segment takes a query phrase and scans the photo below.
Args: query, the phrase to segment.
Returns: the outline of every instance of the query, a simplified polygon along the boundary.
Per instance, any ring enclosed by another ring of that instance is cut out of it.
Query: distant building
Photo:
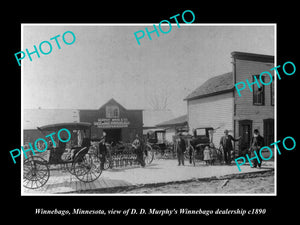
[[[134,140],[136,134],[142,137],[143,121],[143,114],[141,109],[126,109],[116,101],[114,99],[110,99],[108,102],[103,105],[98,109],[94,109],[88,110],[84,109],[79,111],[80,122],[88,122],[92,124],[91,132],[92,138],[99,138],[103,135],[103,131],[106,132],[107,136],[109,142],[113,141],[117,141],[130,142]]]
[[[44,135],[36,128],[38,127],[51,124],[71,122],[88,122],[92,124],[91,131],[91,137],[97,139],[101,138],[104,130],[106,133],[109,141],[117,141],[130,142],[134,139],[136,134],[138,134],[142,137],[143,133],[150,129],[155,129],[156,124],[173,117],[171,110],[153,110],[131,109],[126,109],[114,99],[111,99],[98,109],[24,109],[23,118],[24,139],[25,143],[31,142],[32,144],[38,138],[45,138]]]
[[[260,133],[264,136],[267,144],[273,143],[274,137],[274,83],[267,86],[263,86],[259,89],[257,85],[252,85],[253,93],[248,88],[241,91],[242,96],[239,97],[235,88],[234,84],[242,81],[246,83],[246,79],[252,82],[254,81],[254,76],[259,76],[261,72],[268,71],[274,67],[274,56],[249,53],[239,52],[232,52],[233,71],[211,78],[205,82],[186,97],[188,109],[188,122],[190,130],[200,127],[213,127],[216,131],[213,138],[215,146],[219,146],[220,137],[224,135],[224,130],[228,129],[234,137],[242,136],[241,142],[235,144],[237,150],[241,152],[250,147],[250,141],[254,129],[259,129]],[[267,84],[268,76],[264,78]]]
[[[177,130],[188,130],[188,119],[187,115],[183,115],[163,122],[156,125],[157,128],[165,131],[165,138],[168,142],[172,142],[173,140],[173,136],[176,134]]]
[[[146,139],[155,139],[159,142],[164,142],[166,139],[166,133],[163,129],[159,128],[156,127],[156,123],[157,124],[170,119],[171,118],[173,118],[173,113],[169,110],[144,110],[143,113],[144,124],[143,129],[143,134]]]

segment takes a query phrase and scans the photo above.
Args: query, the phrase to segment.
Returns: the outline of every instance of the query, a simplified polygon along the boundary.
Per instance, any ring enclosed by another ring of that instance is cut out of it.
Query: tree
[[[154,94],[148,97],[148,101],[150,106],[153,110],[166,110],[168,106],[168,101],[169,95],[166,93],[152,93]]]

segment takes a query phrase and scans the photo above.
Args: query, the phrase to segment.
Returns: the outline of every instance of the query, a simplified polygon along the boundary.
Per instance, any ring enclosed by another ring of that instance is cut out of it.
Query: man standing
[[[228,134],[228,130],[226,129],[224,132],[225,135],[220,139],[220,145],[222,146],[224,154],[225,163],[229,165],[231,164],[231,157],[230,152],[233,150],[232,141],[236,141],[240,140],[241,137],[240,137],[236,139],[232,136]]]
[[[251,138],[250,147],[251,158],[255,157],[255,156],[257,155],[259,158],[259,160],[258,160],[255,158],[254,158],[253,162],[253,166],[250,167],[255,168],[258,166],[260,169],[262,161],[261,157],[259,157],[259,151],[264,145],[264,138],[261,136],[260,135],[258,129],[255,129],[253,133],[253,137]],[[255,155],[254,151],[256,152],[256,155]]]
[[[101,170],[104,170],[104,165],[106,161],[107,150],[106,143],[107,141],[106,132],[103,132],[103,135],[100,140],[99,145],[100,160],[101,166],[100,165]]]
[[[186,146],[185,141],[182,137],[182,134],[180,133],[177,135],[179,136],[177,140],[176,141],[177,154],[178,162],[178,166],[182,165],[180,164],[184,165],[184,153],[186,150]]]
[[[136,137],[132,144],[132,145],[134,148],[136,152],[137,157],[137,161],[141,164],[142,167],[145,167],[145,164],[143,152],[144,147],[143,144],[142,139],[139,138],[138,134],[136,134]]]

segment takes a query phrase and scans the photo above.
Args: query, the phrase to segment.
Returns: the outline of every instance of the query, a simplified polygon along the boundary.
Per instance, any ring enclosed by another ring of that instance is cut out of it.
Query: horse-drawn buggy
[[[155,154],[155,158],[172,158],[176,157],[174,150],[174,146],[173,142],[168,142],[166,139],[166,131],[163,129],[157,129],[148,131],[146,137],[146,146],[151,155],[152,160],[153,160]]]
[[[175,135],[175,139],[179,138],[180,135],[185,141],[186,145],[185,158],[189,160],[189,162],[195,166],[196,161],[200,161],[204,160],[204,155],[203,153],[206,146],[210,146],[209,147],[213,153],[214,151],[214,156],[216,161],[222,163],[223,159],[223,154],[221,149],[215,147],[212,141],[213,139],[213,133],[217,130],[211,127],[201,127],[193,130],[193,134],[189,134],[187,130],[183,130],[179,131],[177,135]]]
[[[71,140],[67,143],[63,142],[59,140],[55,140],[55,145],[50,143],[47,150],[37,155],[31,154],[23,163],[23,186],[32,189],[40,188],[46,184],[50,176],[50,167],[53,166],[62,165],[79,180],[83,182],[91,182],[97,179],[101,175],[102,171],[100,165],[100,161],[95,151],[90,147],[91,143],[91,124],[89,123],[77,122],[79,123],[65,123],[55,124],[38,127],[39,132],[40,131],[45,135],[64,128],[70,131],[71,135]]]

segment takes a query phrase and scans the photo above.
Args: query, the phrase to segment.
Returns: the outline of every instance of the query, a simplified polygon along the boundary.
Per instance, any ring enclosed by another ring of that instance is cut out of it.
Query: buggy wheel
[[[65,163],[65,167],[67,171],[73,175],[75,175],[72,164],[72,162],[70,163]]]
[[[106,160],[103,166],[103,169],[106,170],[110,168],[111,166],[111,159],[110,158],[106,158]]]
[[[151,164],[154,158],[154,152],[151,146],[150,145],[146,145],[144,155],[144,160],[146,164]]]
[[[35,156],[36,157],[26,159],[23,164],[23,186],[30,189],[35,189],[40,188],[46,184],[50,176],[50,171],[46,161],[43,158]]]
[[[83,182],[91,182],[97,179],[101,174],[102,173],[100,160],[95,153],[88,153],[86,154],[76,158],[75,159],[72,165],[72,170],[77,179]]]
[[[189,161],[190,164],[194,164],[192,165],[195,166],[195,151],[192,145],[190,145],[184,153],[184,158]]]
[[[191,153],[191,162],[193,165],[194,167],[195,165],[195,150],[193,146],[191,144],[190,147],[189,146]]]
[[[221,165],[222,163],[223,165],[224,159],[224,157],[223,152],[221,147],[220,146],[218,150],[217,148],[217,158]]]
[[[188,150],[184,152],[184,159],[189,160],[189,148]]]

